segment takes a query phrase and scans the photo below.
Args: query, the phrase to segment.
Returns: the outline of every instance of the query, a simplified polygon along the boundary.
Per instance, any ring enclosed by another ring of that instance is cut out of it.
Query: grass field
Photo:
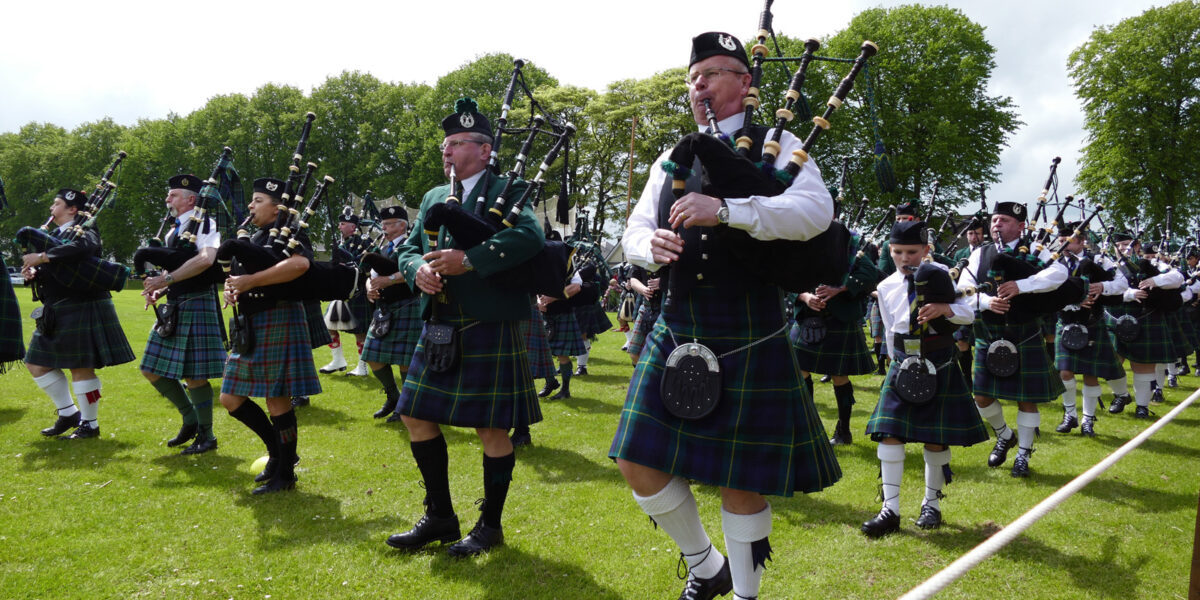
[[[505,516],[506,545],[485,557],[455,561],[439,551],[403,555],[382,543],[387,535],[407,529],[420,513],[423,494],[403,429],[369,418],[383,400],[376,380],[322,375],[325,391],[299,412],[299,483],[295,492],[253,497],[250,464],[264,452],[253,434],[217,408],[218,451],[187,458],[163,444],[178,428],[178,415],[137,372],[136,363],[102,370],[104,397],[100,406],[101,439],[72,442],[43,438],[37,431],[53,422],[53,407],[22,367],[0,376],[0,598],[562,598],[675,598],[679,591],[674,544],[641,513],[607,454],[631,369],[619,333],[609,332],[594,349],[589,376],[572,380],[573,399],[542,403],[545,420],[533,428],[534,446],[520,449]],[[776,520],[761,598],[896,598],[974,546],[1141,431],[1147,424],[1126,414],[1100,417],[1095,440],[1053,433],[1062,410],[1046,408],[1031,479],[1021,481],[985,464],[991,443],[953,451],[954,479],[942,504],[946,526],[928,533],[914,527],[923,489],[921,450],[910,445],[901,496],[903,532],[877,541],[864,539],[857,526],[878,512],[876,446],[859,434],[879,392],[880,377],[856,377],[855,443],[837,451],[845,478],[820,494],[771,499]],[[937,597],[942,598],[1185,598],[1200,485],[1200,408],[1191,408],[1091,486]],[[466,532],[478,516],[472,502],[482,496],[480,446],[472,431],[447,430],[455,505]],[[116,304],[139,359],[152,319],[134,292],[123,292]],[[718,547],[723,549],[716,489],[695,486],[704,522]],[[817,404],[828,429],[836,416],[831,387],[817,383]],[[1164,405],[1152,407],[1160,416],[1188,395],[1200,380],[1185,376]],[[27,288],[17,290],[25,314],[33,308]],[[327,348],[314,353],[318,366],[329,359]],[[1016,407],[1005,407],[1011,425]]]

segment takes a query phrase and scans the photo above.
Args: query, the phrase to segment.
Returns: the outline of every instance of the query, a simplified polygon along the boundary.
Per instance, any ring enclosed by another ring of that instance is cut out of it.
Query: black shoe
[[[81,422],[74,432],[66,436],[61,436],[61,439],[81,439],[96,438],[100,436],[100,432],[98,426],[90,426],[85,422]]]
[[[1118,396],[1114,396],[1114,398],[1108,409],[1111,414],[1118,414],[1122,412],[1126,406],[1134,402],[1129,394],[1123,394]]]
[[[175,447],[188,442],[194,439],[198,431],[198,427],[197,424],[192,424],[184,423],[175,437],[166,442],[167,447]]]
[[[512,435],[510,440],[514,448],[519,447],[527,446],[532,444],[531,435],[527,430],[523,432],[515,433]]]
[[[554,390],[558,389],[560,385],[557,379],[548,379],[545,384],[542,390],[538,392],[538,397],[546,397],[550,395]]]
[[[920,515],[915,523],[920,529],[930,530],[939,528],[942,523],[942,516],[939,510],[927,504],[922,504]]]
[[[185,449],[181,451],[181,455],[190,455],[199,454],[217,449],[218,443],[216,438],[209,438],[211,439],[200,440],[198,439]]]
[[[580,376],[584,376],[588,375],[588,371],[586,366],[578,366],[573,375]]]
[[[1176,375],[1170,374],[1167,378],[1166,385],[1170,388],[1178,388],[1178,380]]]
[[[1015,434],[1006,439],[999,437],[992,451],[989,455],[987,463],[989,467],[995,468],[1003,464],[1006,460],[1008,451],[1017,445],[1017,438]]]
[[[417,550],[434,541],[439,541],[444,544],[454,542],[461,538],[460,526],[457,516],[453,514],[447,517],[438,517],[425,513],[409,531],[389,536],[386,541],[387,545],[395,548],[407,550]]]
[[[900,516],[885,506],[875,518],[863,523],[860,529],[867,537],[876,539],[900,530]]]
[[[819,380],[822,383],[827,383],[831,381],[832,380],[832,376],[827,374],[822,376]]]
[[[41,434],[48,437],[52,437],[57,436],[69,430],[79,426],[81,418],[81,413],[77,412],[69,416],[58,416],[55,422],[51,427],[41,430]]]
[[[1081,424],[1081,435],[1088,437],[1095,437],[1094,425],[1095,417],[1089,417],[1085,415]]]
[[[1150,419],[1150,414],[1148,406],[1137,406],[1134,414],[1134,418],[1139,419]]]
[[[398,402],[398,395],[397,397],[387,398],[381,408],[373,414],[373,418],[377,419],[386,417],[394,412]]]
[[[1068,433],[1078,426],[1078,422],[1076,416],[1068,414],[1064,414],[1063,420],[1055,429],[1056,432],[1061,433]]]
[[[560,389],[560,391],[549,398],[551,400],[559,400],[564,399],[571,398],[571,394],[567,388]]]
[[[840,421],[835,427],[835,431],[833,435],[829,440],[831,445],[852,445],[852,435],[848,426],[843,427]]]
[[[298,407],[308,406],[312,403],[309,396],[293,396],[291,399],[291,405],[293,408]]]
[[[280,475],[274,476],[263,485],[253,489],[251,493],[255,495],[259,495],[289,490],[294,488],[297,480],[294,475],[287,477]]]
[[[1029,460],[1032,450],[1026,451],[1019,449],[1011,470],[1011,477],[1028,477],[1030,473]]]
[[[679,598],[681,600],[710,600],[718,596],[726,595],[732,591],[732,578],[727,559],[717,574],[710,578],[689,577]]]
[[[1186,361],[1182,361],[1179,370],[1179,376],[1185,376],[1191,374],[1191,369]]]
[[[388,416],[385,422],[389,423],[393,423],[402,421],[402,417],[401,413],[397,412],[393,412],[392,414]]]
[[[277,463],[274,458],[270,458],[267,463],[262,472],[255,476],[254,482],[259,483],[265,482],[271,479],[275,471]],[[297,455],[295,464],[299,463],[300,459]]]
[[[876,375],[887,375],[887,368],[883,361],[880,361],[877,369],[875,372]]]
[[[1153,392],[1150,401],[1152,403],[1159,404],[1164,402],[1163,394],[1161,389],[1156,388]]]
[[[474,556],[488,551],[497,546],[503,545],[504,539],[502,528],[495,528],[485,525],[480,519],[466,537],[451,545],[448,550],[449,556],[458,557]]]

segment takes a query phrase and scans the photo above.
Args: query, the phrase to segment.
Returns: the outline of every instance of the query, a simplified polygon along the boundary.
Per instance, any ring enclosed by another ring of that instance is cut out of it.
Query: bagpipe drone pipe
[[[878,49],[874,42],[864,42],[852,68],[829,99],[824,115],[813,118],[814,127],[784,169],[776,169],[774,164],[780,149],[779,141],[782,131],[793,118],[792,109],[797,100],[812,53],[820,45],[814,40],[809,40],[799,66],[790,83],[785,107],[777,111],[774,136],[760,145],[755,140],[765,138],[765,131],[746,123],[736,141],[736,149],[730,145],[729,138],[714,127],[712,134],[692,133],[685,136],[675,146],[662,166],[672,177],[672,192],[677,200],[687,192],[687,180],[699,169],[701,193],[719,198],[759,196],[777,196],[787,189],[809,159],[808,152],[821,134],[830,127],[829,119],[853,88],[854,79]],[[849,229],[835,220],[826,231],[806,241],[788,240],[758,241],[742,230],[726,226],[715,230],[738,262],[749,273],[792,292],[805,291],[821,283],[840,280],[847,268],[844,252],[850,238]],[[705,105],[711,126],[717,122],[706,100]],[[753,50],[756,56],[766,51],[760,42]],[[752,74],[752,80],[762,75],[760,65]],[[672,278],[671,285],[676,285],[679,278]]]
[[[58,237],[49,232],[53,218],[47,220],[40,228],[22,227],[15,236],[15,242],[27,252],[45,252],[61,245],[70,243],[83,233],[85,228],[94,228],[97,216],[106,206],[106,201],[117,185],[111,181],[115,172],[127,154],[120,151],[95,188],[88,196],[83,207],[77,213],[69,227]],[[103,260],[95,256],[88,256],[76,261],[63,261],[46,263],[37,268],[37,277],[45,276],[55,281],[58,285],[83,293],[122,290],[131,270],[123,264]]]

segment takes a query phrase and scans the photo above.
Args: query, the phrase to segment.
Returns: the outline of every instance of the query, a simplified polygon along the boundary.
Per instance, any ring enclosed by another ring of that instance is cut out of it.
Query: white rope
[[[1074,479],[1028,511],[1011,524],[1004,528],[904,595],[898,600],[926,600],[961,577],[985,559],[998,551],[1068,498],[1090,483],[1164,426],[1200,397],[1200,388],[1180,404],[1137,436],[1116,450],[1100,462]]]

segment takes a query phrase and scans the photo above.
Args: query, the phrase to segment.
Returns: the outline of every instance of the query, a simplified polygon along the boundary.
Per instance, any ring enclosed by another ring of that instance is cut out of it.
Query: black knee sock
[[[213,390],[210,384],[187,389],[187,393],[197,418],[200,440],[213,439],[212,430]]]
[[[425,485],[427,512],[433,516],[442,517],[454,516],[448,481],[448,452],[444,436],[440,436],[426,441],[410,443],[410,449],[420,471]]]
[[[382,386],[388,400],[399,398],[399,390],[391,366],[385,364],[382,368],[372,371],[373,375],[379,380]]]
[[[562,378],[562,393],[565,397],[570,395],[570,384],[572,373],[571,364],[569,363],[560,363],[559,373]]]
[[[251,400],[247,399],[235,410],[229,413],[233,417],[243,423],[263,441],[271,457],[277,457],[280,451],[279,438],[266,414],[261,407]]]
[[[878,365],[881,366],[883,365],[884,357],[883,348],[884,344],[881,342],[875,342],[873,345],[873,351],[877,359]]]
[[[490,527],[497,528],[501,527],[501,518],[515,463],[515,453],[500,457],[490,457],[485,454],[483,458],[483,464],[485,499],[481,517],[484,524]]]
[[[804,382],[805,386],[809,394],[810,398],[814,398],[814,384],[810,373],[804,377]]]
[[[852,410],[852,407],[855,403],[852,383],[848,383],[834,386],[834,391],[838,412],[838,425],[848,429]]]
[[[281,449],[276,474],[282,477],[289,478],[294,477],[293,469],[297,456],[297,446],[298,430],[294,409],[271,418],[273,425],[278,437]]]
[[[959,357],[958,357],[960,369],[968,382],[973,381],[972,364],[972,355],[969,349],[968,351],[959,352]]]

